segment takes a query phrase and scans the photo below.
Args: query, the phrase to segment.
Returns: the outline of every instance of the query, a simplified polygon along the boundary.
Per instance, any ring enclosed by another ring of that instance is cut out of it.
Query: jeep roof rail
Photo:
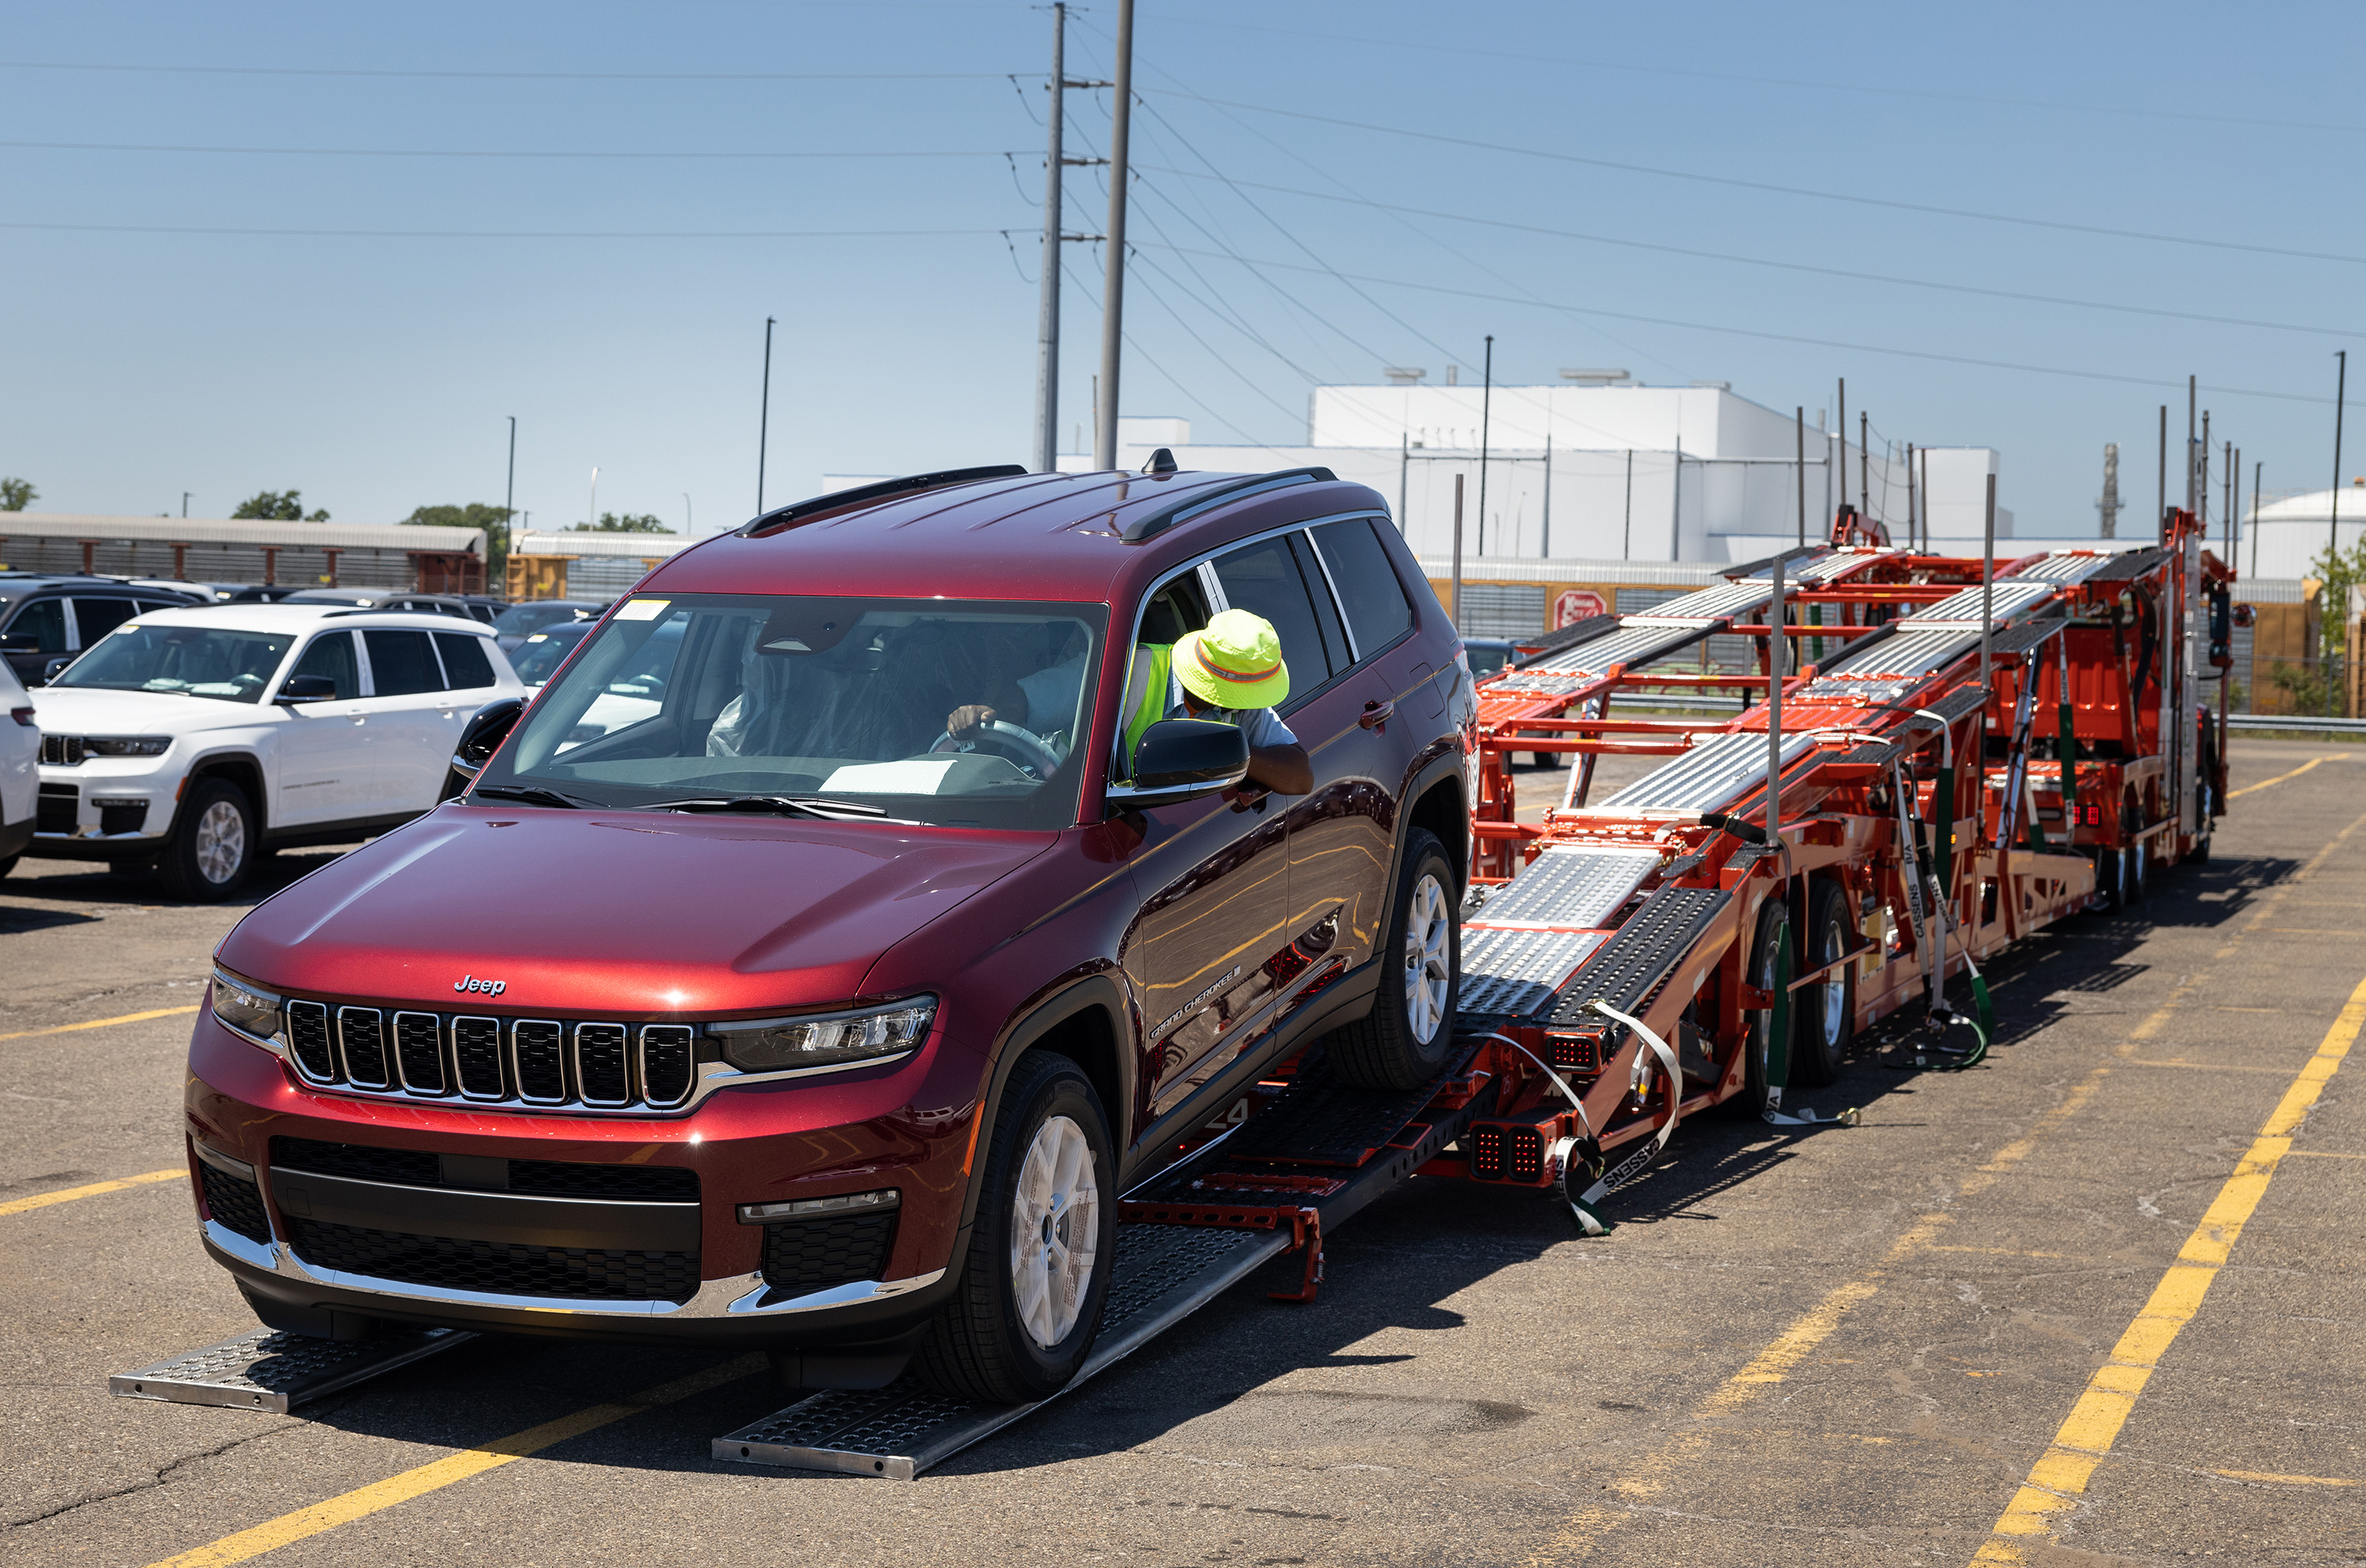
[[[1313,482],[1335,482],[1336,475],[1326,467],[1308,467],[1254,476],[1202,489],[1129,523],[1121,533],[1124,544],[1143,544],[1180,522],[1223,502],[1248,498],[1249,494]]]
[[[764,513],[736,531],[739,536],[753,537],[801,523],[828,511],[946,487],[994,479],[1022,477],[1031,471],[1020,464],[1002,464],[939,471],[895,478],[809,499]]]

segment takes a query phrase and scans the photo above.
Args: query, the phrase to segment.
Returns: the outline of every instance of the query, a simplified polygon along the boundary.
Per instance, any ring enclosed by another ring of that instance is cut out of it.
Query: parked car
[[[335,604],[353,607],[436,614],[482,620],[460,596],[386,590],[332,588],[304,588],[287,595],[281,603]]]
[[[177,896],[214,900],[236,892],[260,852],[308,843],[344,842],[396,827],[434,806],[462,728],[481,705],[524,692],[486,626],[443,616],[287,604],[185,608],[139,615],[88,649],[32,699],[42,731],[39,820],[29,853],[158,869]]]
[[[637,657],[604,679],[603,690],[571,728],[558,748],[561,751],[603,737],[610,731],[656,716],[660,710],[668,674],[677,656],[683,626],[669,620],[652,634]],[[555,624],[528,636],[512,660],[522,682],[531,690],[539,690],[597,626],[594,621]]]
[[[39,783],[37,768],[41,740],[29,694],[5,663],[0,663],[0,877],[11,871],[34,835]]]
[[[54,670],[134,615],[208,602],[192,585],[163,586],[138,583],[128,578],[0,572],[0,652],[18,681],[27,687],[39,687]]]
[[[295,594],[305,591],[302,584],[246,585],[231,595],[229,602],[242,604],[274,604],[282,602]]]
[[[505,651],[513,651],[531,633],[557,624],[596,619],[607,608],[608,601],[575,600],[543,600],[513,604],[498,615],[492,624]]]
[[[474,594],[449,595],[466,605],[471,616],[490,625],[511,606],[506,599],[489,595]]]
[[[476,773],[466,795],[276,894],[225,938],[190,1050],[186,1099],[204,1243],[267,1325],[345,1337],[393,1322],[772,1349],[803,1386],[878,1387],[910,1364],[957,1400],[1038,1399],[1072,1378],[1091,1350],[1115,1258],[1117,1201],[1281,1061],[1320,1038],[1329,1073],[1398,1091],[1436,1080],[1450,1051],[1475,702],[1451,627],[1374,491],[1311,469],[1280,476],[1028,475],[1014,468],[931,476],[804,502],[670,558],[610,614],[531,704],[481,712],[456,756]],[[1129,703],[1133,676],[1225,608],[1252,610],[1279,628],[1288,692],[1276,709],[1311,754],[1310,792],[1279,797],[1245,781],[1249,739],[1234,725],[1167,718],[1167,682]],[[669,637],[648,716],[570,746],[576,728]],[[996,709],[957,739],[957,709]]]

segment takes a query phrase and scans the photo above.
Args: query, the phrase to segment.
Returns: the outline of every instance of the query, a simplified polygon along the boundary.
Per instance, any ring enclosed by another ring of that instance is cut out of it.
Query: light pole
[[[599,516],[596,504],[597,484],[600,468],[595,465],[591,471],[590,502],[585,531],[595,531]]]
[[[1056,472],[1056,432],[1058,394],[1061,239],[1064,159],[1065,24],[1066,5],[1055,2],[1051,7],[1053,20],[1053,48],[1048,107],[1049,141],[1044,204],[1045,220],[1039,300],[1039,344],[1034,458],[1039,472]]]
[[[193,492],[184,491],[181,496],[181,517],[186,520],[188,515],[188,503]]]
[[[1099,383],[1097,398],[1094,468],[1099,471],[1116,468],[1124,274],[1133,17],[1133,0],[1119,0],[1110,151],[1110,195],[1105,242],[1107,248]]]
[[[516,416],[506,416],[509,423],[509,440],[504,506],[501,521],[501,538],[505,569],[508,547],[513,534],[512,524],[514,517],[514,468],[516,432]],[[491,585],[489,581],[485,586],[490,592]]]

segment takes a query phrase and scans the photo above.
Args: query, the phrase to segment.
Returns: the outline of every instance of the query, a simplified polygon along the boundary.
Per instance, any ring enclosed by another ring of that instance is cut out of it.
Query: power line
[[[1578,317],[1594,316],[1714,333],[1979,367],[2140,386],[2185,388],[2186,381],[1998,360],[1753,329],[1565,304],[1535,299],[1367,275],[1353,275],[1358,281],[1381,286],[1536,308]],[[2223,394],[2322,405],[2331,401],[2316,396],[2219,385],[2203,385],[2200,389]],[[1254,261],[1247,265],[1306,272],[1323,272],[1327,269],[1279,261]]]
[[[129,64],[92,62],[0,61],[0,70],[72,73],[114,73],[140,74],[389,79],[410,80],[726,82],[825,82],[999,80],[1011,76],[1041,76],[1043,73],[774,73],[474,71],[170,64]]]
[[[2360,331],[2038,294],[1861,271],[1674,245],[1618,236],[1567,230],[1384,202],[1360,196],[1343,196],[1200,174],[1193,171],[1143,164],[1144,169],[1191,179],[1219,178],[1227,184],[1305,198],[1363,206],[1395,214],[1407,214],[1527,233],[1737,265],[1751,265],[1855,281],[1958,293],[2024,302],[2153,316],[2200,322],[2322,335],[2358,336]]]
[[[1861,206],[2055,231],[2229,251],[2366,265],[2366,256],[2255,244],[2248,243],[2146,231],[1940,206],[1704,174],[1501,143],[1228,100],[1176,90],[1166,90],[1165,96],[1188,98],[1246,111],[1484,151],[1502,152],[1646,175]]]
[[[996,150],[860,151],[592,151],[558,150],[329,148],[19,141],[0,141],[0,149],[182,154],[377,158],[614,160],[736,160],[986,158],[1010,155]]]
[[[782,230],[697,231],[546,231],[266,228],[245,226],[148,225],[0,221],[0,231],[166,234],[253,238],[342,238],[470,240],[633,240],[683,241],[952,236],[996,236],[1003,231],[992,228],[796,231]]]

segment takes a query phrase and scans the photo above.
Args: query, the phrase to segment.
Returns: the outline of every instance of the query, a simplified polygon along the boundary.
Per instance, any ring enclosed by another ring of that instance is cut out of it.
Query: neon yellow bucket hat
[[[1277,631],[1267,619],[1244,610],[1229,609],[1216,615],[1205,629],[1185,635],[1173,648],[1175,675],[1187,690],[1205,703],[1230,709],[1252,709],[1277,706],[1289,694],[1290,680]]]

